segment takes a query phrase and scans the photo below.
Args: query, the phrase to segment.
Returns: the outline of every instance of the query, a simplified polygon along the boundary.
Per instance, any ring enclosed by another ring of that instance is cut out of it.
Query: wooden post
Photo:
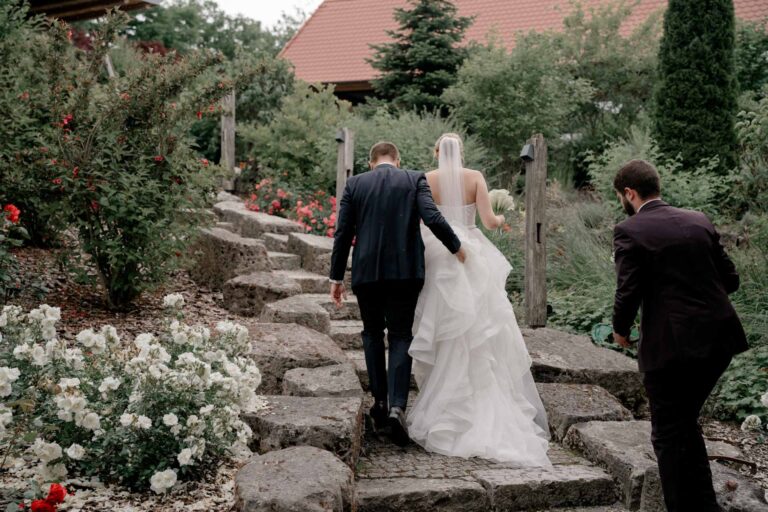
[[[104,56],[104,61],[107,72],[110,79],[115,78],[116,74],[110,57],[108,54]]]
[[[233,90],[220,101],[223,109],[221,117],[221,152],[220,165],[228,171],[223,180],[222,187],[225,190],[230,191],[234,190],[234,176],[236,163],[235,160],[235,132],[236,128],[235,123],[235,92]]]
[[[342,128],[337,132],[336,139],[338,145],[336,191],[337,204],[340,204],[344,189],[348,178],[352,176],[354,171],[354,132],[346,128]]]
[[[528,140],[521,154],[526,169],[525,186],[525,213],[526,225],[525,248],[525,292],[526,322],[528,326],[533,328],[546,326],[547,316],[546,271],[546,225],[545,221],[546,205],[547,153],[546,142],[542,134],[537,134]]]

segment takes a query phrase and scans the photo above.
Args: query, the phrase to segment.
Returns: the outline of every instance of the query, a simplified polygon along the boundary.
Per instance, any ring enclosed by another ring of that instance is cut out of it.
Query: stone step
[[[304,297],[314,301],[328,312],[331,320],[361,320],[360,311],[356,297],[350,294],[343,301],[342,308],[337,308],[331,299],[330,293],[324,294],[305,294]]]
[[[363,399],[359,397],[308,397],[268,395],[262,398],[266,399],[267,406],[257,411],[243,414],[243,419],[253,431],[251,449],[260,453],[264,453],[292,446],[312,446],[332,452],[352,468],[356,465],[361,448],[363,423]]]
[[[331,320],[330,335],[343,350],[362,350],[363,346],[362,342],[361,333],[363,329],[363,323],[359,320]]]
[[[592,421],[628,421],[633,419],[631,412],[622,405],[616,398],[601,387],[589,384],[573,384],[539,383],[537,387],[547,413],[551,433],[556,440],[562,440],[571,426],[577,423]]]
[[[571,448],[581,452],[587,459],[605,468],[617,479],[624,505],[631,510],[640,510],[644,512],[656,512],[663,509],[656,459],[651,442],[651,429],[650,422],[642,421],[630,421],[608,422],[595,421],[573,425],[565,437],[565,444]],[[720,505],[727,511],[747,510],[751,512],[768,510],[763,494],[754,483],[719,464],[712,463],[713,478]],[[725,448],[723,455],[733,456],[732,447],[718,443],[706,442],[709,456],[716,456]],[[724,482],[730,479],[737,483],[736,490],[729,490]]]
[[[302,287],[294,279],[272,272],[255,272],[235,277],[227,281],[223,287],[223,297],[224,307],[229,311],[244,316],[259,316],[266,304],[302,293]]]
[[[297,270],[301,268],[301,261],[299,256],[291,253],[275,252],[268,252],[268,256],[272,270],[278,271],[283,270]]]
[[[334,239],[317,235],[302,233],[293,233],[289,235],[287,252],[298,254],[301,258],[303,268],[307,270],[325,275],[328,275],[329,271],[330,254],[333,248]]]
[[[258,271],[272,270],[265,245],[254,238],[246,238],[225,229],[215,227],[207,229],[200,229],[200,235],[191,248],[191,252],[194,261],[189,271],[191,277],[196,283],[216,290],[220,289],[226,281],[240,275]]]
[[[330,333],[330,316],[327,310],[320,305],[314,300],[303,294],[294,296],[274,302],[265,305],[259,318],[262,322],[285,323],[295,323],[326,334]]]
[[[604,388],[614,396],[633,413],[637,413],[645,408],[646,400],[641,375],[638,370],[636,361],[615,351],[595,346],[587,337],[575,335],[547,328],[539,329],[521,329],[529,352],[533,361],[532,372],[536,382],[550,383],[593,384]]]
[[[264,233],[263,238],[265,245],[269,251],[280,252],[288,252],[288,235],[273,233]]]
[[[293,396],[327,396],[362,397],[364,393],[354,366],[350,363],[310,368],[296,368],[286,371],[283,378],[283,394]]]
[[[300,286],[302,290],[302,293],[309,294],[328,294],[330,290],[330,285],[328,277],[303,270],[283,270],[274,272],[276,273],[296,281]]]
[[[418,512],[486,512],[490,510],[488,495],[484,488],[477,482],[460,480],[419,478],[390,478],[385,479],[376,479],[358,480],[357,485],[358,512],[397,512],[401,511]]]
[[[363,350],[345,350],[346,358],[354,365],[363,388],[366,392],[370,390],[369,381],[365,360],[365,355]],[[411,377],[410,388],[413,390],[418,390],[416,380],[414,375],[412,372]],[[385,359],[388,365],[388,350],[385,354]]]
[[[255,238],[259,238],[265,233],[272,233],[285,234],[302,231],[302,227],[297,223],[291,220],[258,212],[248,210],[242,202],[234,201],[224,201],[216,203],[213,207],[213,210],[220,219],[226,222],[231,222],[236,227],[237,231],[241,236]]]
[[[248,329],[252,348],[249,355],[259,368],[262,376],[262,383],[256,391],[260,394],[282,394],[284,387],[283,381],[286,373],[295,368],[305,369],[343,364],[349,364],[346,354],[326,335],[309,328],[291,323],[260,323],[252,321],[243,323]]]

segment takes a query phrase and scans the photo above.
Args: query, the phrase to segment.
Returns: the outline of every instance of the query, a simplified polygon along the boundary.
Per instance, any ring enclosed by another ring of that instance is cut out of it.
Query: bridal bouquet
[[[489,192],[491,204],[494,214],[499,215],[504,215],[508,211],[514,210],[515,206],[515,202],[509,191],[505,189],[496,189]]]

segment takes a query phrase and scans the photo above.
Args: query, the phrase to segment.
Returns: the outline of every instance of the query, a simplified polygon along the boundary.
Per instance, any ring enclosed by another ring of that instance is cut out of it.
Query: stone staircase
[[[480,459],[462,459],[428,453],[414,444],[401,449],[365,430],[365,412],[370,405],[362,346],[360,310],[351,295],[338,310],[327,295],[332,240],[302,233],[300,226],[289,221],[250,211],[229,195],[212,208],[221,221],[213,228],[203,230],[191,275],[200,283],[223,291],[224,306],[248,326],[253,344],[252,356],[263,374],[260,390],[269,406],[244,416],[254,433],[252,448],[257,453],[239,472],[236,479],[236,512],[310,510],[378,512],[391,511],[506,511],[529,510],[559,512],[663,511],[658,474],[650,443],[649,422],[634,420],[645,413],[646,404],[635,362],[616,352],[596,347],[587,338],[550,329],[522,330],[533,364],[532,370],[549,418],[553,440],[550,452],[553,468],[521,469]],[[768,511],[761,490],[729,468],[713,462],[713,471],[722,506],[729,511]],[[736,447],[712,442],[709,453],[738,457]]]

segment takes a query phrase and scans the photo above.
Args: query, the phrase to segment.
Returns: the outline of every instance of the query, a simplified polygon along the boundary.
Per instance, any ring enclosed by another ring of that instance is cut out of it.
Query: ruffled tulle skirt
[[[407,414],[410,437],[427,450],[451,456],[487,458],[521,467],[550,466],[547,455],[549,435],[546,414],[530,373],[531,361],[505,289],[505,283],[511,267],[499,250],[477,228],[454,227],[469,257],[463,266],[426,228],[422,230],[425,245],[426,267],[425,284],[418,303],[414,327],[414,339],[410,349],[420,393]]]

